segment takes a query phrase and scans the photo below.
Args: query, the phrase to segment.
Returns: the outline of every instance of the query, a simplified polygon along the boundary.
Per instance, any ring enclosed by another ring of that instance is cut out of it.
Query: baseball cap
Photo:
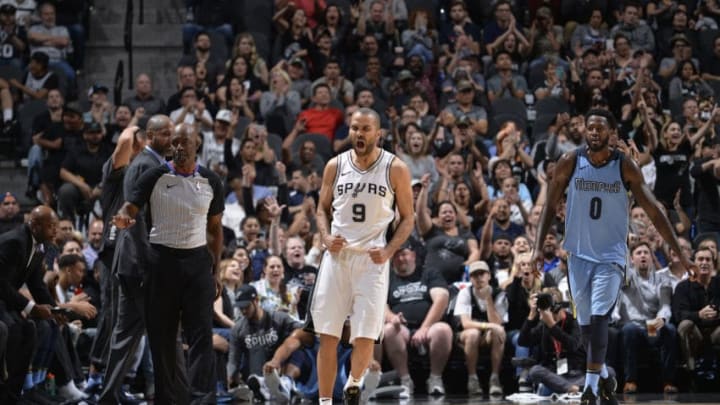
[[[95,83],[88,91],[88,96],[92,96],[94,94],[98,92],[102,92],[106,94],[109,92],[109,88],[103,85]]]
[[[463,114],[458,118],[456,122],[456,126],[461,127],[468,127],[472,124],[470,119],[467,115]]]
[[[8,200],[10,200],[10,202],[15,201],[17,201],[17,199],[15,195],[11,192],[10,193],[9,191],[4,193],[3,197],[1,202],[5,202]]]
[[[217,112],[215,119],[217,121],[222,121],[227,123],[231,123],[232,114],[230,110],[224,109],[222,109]]]
[[[241,286],[236,295],[236,301],[235,306],[241,309],[247,308],[257,297],[257,293],[256,289],[251,285],[247,284],[242,286]]]
[[[0,14],[14,14],[16,11],[16,6],[11,3],[5,3],[0,5]]]
[[[399,81],[414,79],[414,77],[411,71],[406,69],[404,69],[399,72],[397,79]]]
[[[511,243],[513,242],[511,236],[508,234],[504,232],[493,233],[493,237],[492,239],[493,243],[499,240],[505,240]]]
[[[76,101],[66,103],[63,109],[63,113],[74,113],[80,115],[82,115],[83,111],[83,109],[81,105]]]
[[[683,42],[687,45],[689,45],[689,41],[686,35],[680,33],[672,36],[670,42],[671,46],[674,46],[676,42]]]
[[[473,90],[474,89],[473,84],[466,80],[461,80],[457,83],[456,87],[458,91],[471,90]]]
[[[98,122],[93,120],[92,122],[86,123],[84,127],[83,132],[88,133],[97,133],[102,132],[102,126]]]
[[[536,17],[543,18],[551,18],[552,16],[552,11],[547,7],[544,6],[539,8],[538,9],[536,13]]]
[[[422,186],[422,183],[420,179],[419,179],[416,178],[411,181],[411,187],[420,186]]]
[[[471,263],[468,267],[468,274],[471,275],[475,273],[476,272],[481,271],[490,272],[490,269],[488,265],[485,261],[479,260],[481,261],[476,261]]]
[[[510,162],[508,159],[495,156],[490,159],[490,160],[488,164],[488,169],[491,176],[492,174],[494,169],[497,164],[501,162],[504,162],[511,166]]]
[[[300,58],[297,57],[290,60],[289,64],[299,66],[303,68],[305,67],[305,65],[304,61]]]
[[[403,243],[397,251],[399,252],[406,249],[409,250],[414,251],[414,247],[410,240],[407,240],[407,241]]]

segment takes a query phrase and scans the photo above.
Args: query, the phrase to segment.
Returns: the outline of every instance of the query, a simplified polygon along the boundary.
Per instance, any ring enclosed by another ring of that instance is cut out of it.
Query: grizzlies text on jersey
[[[622,175],[622,163],[624,156],[618,152],[612,152],[607,162],[601,166],[593,166],[589,159],[585,146],[577,149],[575,167],[568,186],[564,248],[572,254],[589,261],[599,263],[613,263],[624,267],[626,263],[627,249],[627,236],[629,224],[629,199]]]

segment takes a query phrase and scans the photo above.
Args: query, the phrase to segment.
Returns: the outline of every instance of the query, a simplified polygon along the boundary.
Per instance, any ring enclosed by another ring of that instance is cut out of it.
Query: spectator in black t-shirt
[[[720,194],[718,191],[718,187],[720,176],[720,144],[717,135],[712,138],[704,138],[701,145],[701,154],[700,158],[694,160],[690,168],[690,173],[695,180],[695,195],[697,219],[696,225],[698,233],[703,233],[707,232],[716,233],[720,232],[720,213],[717,208],[720,206]]]
[[[93,122],[85,126],[83,133],[84,145],[66,155],[60,170],[60,179],[64,181],[58,192],[58,211],[62,212],[62,216],[74,217],[78,212],[77,208],[83,204],[86,211],[98,197],[102,191],[99,186],[102,176],[102,167],[104,163],[112,154],[112,149],[103,142],[104,132],[99,123]]]
[[[392,265],[393,270],[390,274],[389,291],[385,318],[384,337],[382,345],[386,355],[401,379],[401,384],[407,388],[412,395],[414,385],[409,375],[408,360],[409,345],[413,347],[415,353],[421,355],[428,354],[430,362],[430,375],[427,381],[427,392],[432,395],[441,395],[445,393],[442,374],[452,349],[452,331],[449,325],[442,321],[448,305],[449,295],[446,282],[438,272],[431,268],[420,269],[416,265],[416,257],[411,244],[405,243],[394,255]]]
[[[0,8],[0,46],[2,50],[0,53],[0,65],[10,65],[20,69],[24,68],[23,56],[27,46],[27,30],[21,25],[17,25],[15,16],[16,14],[16,6],[10,3],[5,3]]]
[[[416,203],[416,209],[418,233],[423,237],[427,244],[427,255],[425,259],[425,268],[437,271],[443,276],[448,284],[462,280],[465,264],[475,261],[479,258],[479,252],[477,241],[470,231],[458,225],[457,216],[457,210],[451,202],[443,201],[438,204],[436,218],[431,218],[427,204],[427,198],[429,186],[429,175],[422,178],[423,185]]]

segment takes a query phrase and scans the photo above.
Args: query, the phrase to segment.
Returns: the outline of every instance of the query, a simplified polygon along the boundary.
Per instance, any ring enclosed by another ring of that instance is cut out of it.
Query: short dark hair
[[[325,88],[330,92],[331,90],[329,85],[325,83],[319,83],[315,85],[312,90],[312,95],[315,96],[319,88]]]
[[[592,108],[586,113],[585,117],[586,123],[590,116],[597,116],[605,118],[609,126],[613,130],[617,128],[617,123],[615,118],[613,114],[609,111],[604,109],[596,108]]]
[[[644,239],[641,239],[636,242],[630,247],[630,253],[632,254],[638,248],[642,246],[646,246],[651,253],[653,252],[653,248],[652,247],[648,241]]]
[[[80,262],[84,262],[84,258],[79,255],[73,254],[67,254],[69,255],[60,256],[58,260],[58,265],[61,269],[66,267],[73,266]]]
[[[30,60],[35,62],[39,64],[44,68],[47,68],[49,63],[49,56],[44,52],[40,51],[36,51],[31,55]]]
[[[711,248],[706,246],[701,246],[703,247],[698,247],[693,254],[693,259],[695,259],[695,258],[699,252],[704,251],[706,251],[710,252],[712,259],[712,260],[714,263],[717,259],[716,255]]]
[[[361,107],[354,114],[369,115],[374,118],[375,123],[376,122],[378,128],[379,130],[381,126],[381,122],[379,114],[374,110],[370,108]]]
[[[500,49],[496,51],[493,56],[493,62],[496,63],[499,57],[500,56],[504,54],[511,58],[512,60],[512,54],[504,49]]]
[[[196,42],[199,38],[200,36],[204,36],[203,35],[208,37],[208,39],[211,39],[210,33],[209,32],[205,30],[200,30],[202,31],[197,32],[193,38],[193,41]]]

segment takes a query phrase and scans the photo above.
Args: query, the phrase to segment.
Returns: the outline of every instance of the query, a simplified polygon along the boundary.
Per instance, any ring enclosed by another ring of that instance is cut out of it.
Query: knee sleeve
[[[609,318],[607,315],[601,316],[593,315],[591,318],[591,329],[592,333],[590,337],[590,349],[588,355],[588,359],[590,363],[603,364],[605,361],[608,343],[608,330]]]

